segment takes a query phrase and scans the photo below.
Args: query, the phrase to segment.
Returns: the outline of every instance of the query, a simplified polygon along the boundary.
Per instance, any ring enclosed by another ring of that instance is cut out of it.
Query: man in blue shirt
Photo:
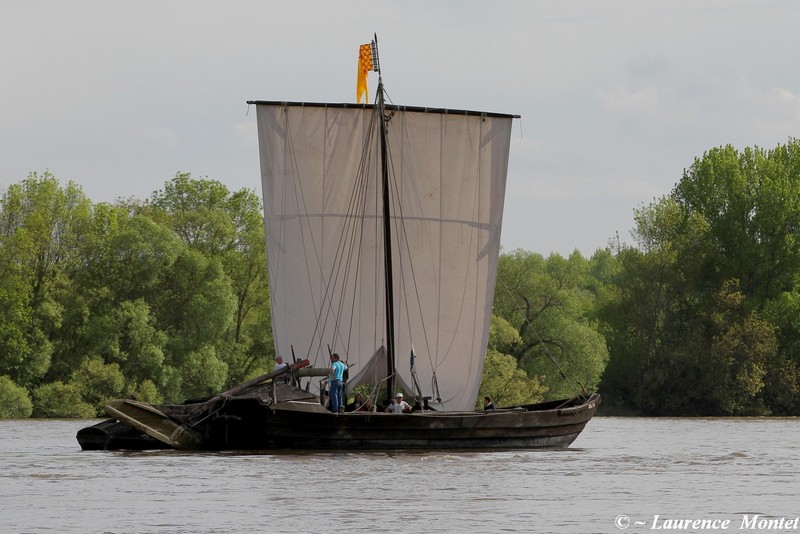
[[[331,365],[331,375],[329,376],[330,390],[330,408],[333,413],[339,413],[340,409],[345,407],[342,399],[343,385],[343,376],[347,367],[345,363],[341,362],[338,353],[334,353],[331,356],[332,367]]]

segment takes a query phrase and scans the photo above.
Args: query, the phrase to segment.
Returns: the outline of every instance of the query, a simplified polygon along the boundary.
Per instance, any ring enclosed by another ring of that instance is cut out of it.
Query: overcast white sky
[[[260,193],[255,109],[247,109],[246,100],[354,102],[357,47],[378,32],[384,81],[393,103],[521,114],[513,129],[503,240],[504,250],[591,254],[619,233],[621,241],[629,243],[634,209],[670,191],[694,158],[719,145],[774,147],[800,135],[800,3],[794,0],[590,1],[298,1],[74,1],[0,0],[0,189],[22,180],[31,172],[49,170],[63,183],[74,180],[95,203],[128,197],[147,198],[180,171],[221,181],[233,191],[246,187]],[[370,76],[371,95],[377,80]]]

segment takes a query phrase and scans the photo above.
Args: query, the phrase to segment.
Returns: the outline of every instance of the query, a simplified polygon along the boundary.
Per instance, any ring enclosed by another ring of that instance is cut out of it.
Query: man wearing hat
[[[403,400],[403,394],[398,392],[395,397],[395,400],[387,407],[385,411],[389,413],[393,413],[397,414],[404,413],[411,413],[412,409],[410,405]]]

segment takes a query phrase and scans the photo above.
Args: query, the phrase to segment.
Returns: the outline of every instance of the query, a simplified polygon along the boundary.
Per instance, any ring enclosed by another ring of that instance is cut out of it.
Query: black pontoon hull
[[[170,446],[149,436],[145,433],[115,419],[110,419],[82,429],[78,431],[77,438],[83,450],[146,450],[171,448]]]

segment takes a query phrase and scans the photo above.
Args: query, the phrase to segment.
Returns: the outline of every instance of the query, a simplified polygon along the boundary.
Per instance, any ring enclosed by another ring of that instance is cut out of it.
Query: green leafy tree
[[[65,312],[60,333],[60,340],[48,377],[52,380],[67,380],[85,357],[99,357],[106,363],[118,363],[129,380],[136,381],[146,378],[158,379],[167,336],[152,311],[151,304],[156,305],[164,290],[168,273],[180,253],[182,245],[172,232],[143,217],[104,205],[98,205],[93,211],[94,219],[93,230],[80,247],[80,254],[83,258],[79,268],[71,273],[73,289],[64,301]]]
[[[95,411],[95,415],[103,415],[104,407],[110,400],[120,397],[125,385],[125,379],[117,364],[107,364],[98,358],[91,358],[84,361],[80,367],[73,373],[72,380],[80,392],[82,401],[92,406]]]
[[[487,352],[481,384],[478,407],[482,405],[480,400],[485,396],[492,398],[496,406],[506,406],[535,403],[542,401],[547,388],[541,385],[536,377],[529,378],[525,371],[519,368],[516,360],[513,356],[501,353],[490,348]]]
[[[108,350],[106,360],[118,364],[127,380],[136,383],[148,381],[160,380],[165,357],[164,352],[167,341],[167,335],[155,326],[155,319],[150,312],[149,306],[142,298],[134,301],[123,301],[112,315],[113,323],[117,325],[116,335],[111,338],[115,340],[113,350]]]
[[[153,404],[158,404],[164,401],[159,389],[154,382],[148,379],[144,379],[135,389],[133,395],[137,400]]]
[[[226,291],[229,296],[223,296],[220,285],[217,295],[222,301],[217,306],[228,320],[222,329],[214,329],[213,345],[219,358],[228,365],[228,382],[240,382],[246,377],[266,371],[272,352],[263,222],[260,199],[251,192],[244,190],[231,194],[223,184],[209,179],[193,180],[188,174],[180,173],[161,190],[155,193],[143,211],[168,224],[188,247],[209,261],[219,262],[228,285]]]
[[[237,238],[223,255],[223,264],[229,277],[236,300],[234,319],[225,336],[232,346],[225,353],[233,382],[241,382],[249,376],[265,373],[273,354],[271,330],[270,305],[266,265],[266,249],[264,241],[264,228],[260,200],[249,191],[241,191],[232,195],[228,203],[228,211],[235,225]]]
[[[227,366],[217,355],[215,349],[211,346],[205,346],[188,354],[186,360],[185,365],[181,368],[185,394],[189,397],[201,397],[208,396],[221,391],[226,383],[228,370]]]
[[[26,389],[16,384],[7,376],[0,376],[0,419],[17,419],[30,417],[33,409],[31,400]]]
[[[260,201],[253,193],[244,190],[231,194],[221,183],[209,180],[192,180],[188,174],[179,174],[147,202],[132,200],[92,205],[72,182],[62,187],[51,174],[33,175],[4,191],[0,200],[0,355],[0,375],[7,375],[14,383],[34,391],[34,408],[38,414],[87,415],[86,406],[101,407],[110,396],[134,393],[138,398],[176,402],[193,395],[204,395],[264,371],[272,359],[265,252]],[[71,407],[57,407],[53,397],[59,393]]]
[[[63,298],[69,292],[71,281],[67,273],[78,261],[74,247],[85,235],[89,217],[89,201],[73,182],[62,188],[54,177],[47,172],[43,176],[33,173],[25,181],[8,187],[0,202],[0,272],[4,273],[0,298],[5,303],[0,331],[0,343],[6,351],[0,372],[6,373],[20,385],[29,386],[38,382],[49,369],[56,333],[62,324],[64,311]]]
[[[145,209],[145,213],[171,227],[183,242],[193,249],[201,251],[210,256],[226,251],[236,239],[236,225],[226,210],[230,194],[227,188],[220,182],[206,179],[194,180],[189,173],[178,173],[172,180],[166,183],[164,189],[154,193]]]
[[[41,385],[33,391],[34,417],[43,418],[93,418],[96,414],[95,408],[82,400],[81,390],[79,385],[75,383],[66,384],[60,381],[56,381]]]
[[[555,253],[546,259],[537,254],[519,250],[501,256],[498,269],[498,278],[494,312],[515,327],[521,341],[513,346],[504,348],[514,357],[530,377],[536,377],[552,396],[570,396],[582,389],[591,390],[596,389],[609,354],[604,339],[598,331],[598,326],[592,316],[593,304],[596,297],[590,288],[589,262],[576,252],[566,259]]]
[[[703,237],[706,253],[700,260],[703,264],[704,282],[719,287],[727,280],[738,279],[748,305],[759,307],[791,284],[794,276],[800,267],[800,145],[796,139],[787,144],[770,151],[756,148],[746,148],[742,153],[730,146],[712,149],[696,160],[677,185],[672,196],[686,214],[698,214],[707,224],[707,231]]]
[[[605,302],[601,314],[607,324],[612,356],[603,383],[641,413],[719,415],[782,413],[796,405],[791,399],[798,392],[797,353],[792,350],[798,332],[782,312],[791,309],[796,274],[800,267],[800,148],[795,141],[771,151],[750,148],[740,152],[729,146],[709,151],[686,171],[671,195],[637,211],[635,235],[639,248],[619,251],[621,270],[616,294]]]
[[[776,335],[778,343],[778,350],[773,361],[768,365],[763,394],[764,399],[774,415],[793,415],[800,414],[800,358],[800,283],[799,272],[791,289],[783,292],[777,297],[769,302],[763,313],[765,319],[776,328]]]
[[[681,393],[691,389],[686,383],[698,373],[687,373],[679,378],[674,376],[675,371],[688,364],[691,354],[703,352],[702,348],[687,349],[705,336],[696,316],[697,300],[686,290],[688,281],[693,275],[691,266],[687,273],[687,258],[703,258],[702,237],[708,226],[701,218],[684,216],[680,206],[672,199],[664,198],[635,212],[638,248],[626,247],[618,252],[619,269],[614,283],[615,291],[602,301],[599,313],[606,325],[604,329],[612,356],[604,373],[602,391],[607,395],[603,403],[610,407],[652,414],[673,413],[689,410],[688,406],[671,403],[684,403],[686,397]]]
[[[490,322],[488,347],[498,351],[513,352],[515,348],[523,342],[516,328],[504,318],[493,314]]]
[[[190,355],[202,349],[211,348],[216,355],[216,347],[223,342],[226,331],[231,321],[235,303],[229,280],[225,275],[219,260],[205,257],[197,251],[187,250],[176,261],[171,270],[166,286],[159,299],[158,308],[161,314],[159,321],[168,336],[165,358],[167,364],[177,369],[186,376],[197,372],[193,369],[194,363]],[[194,385],[186,383],[185,394],[194,389]]]

